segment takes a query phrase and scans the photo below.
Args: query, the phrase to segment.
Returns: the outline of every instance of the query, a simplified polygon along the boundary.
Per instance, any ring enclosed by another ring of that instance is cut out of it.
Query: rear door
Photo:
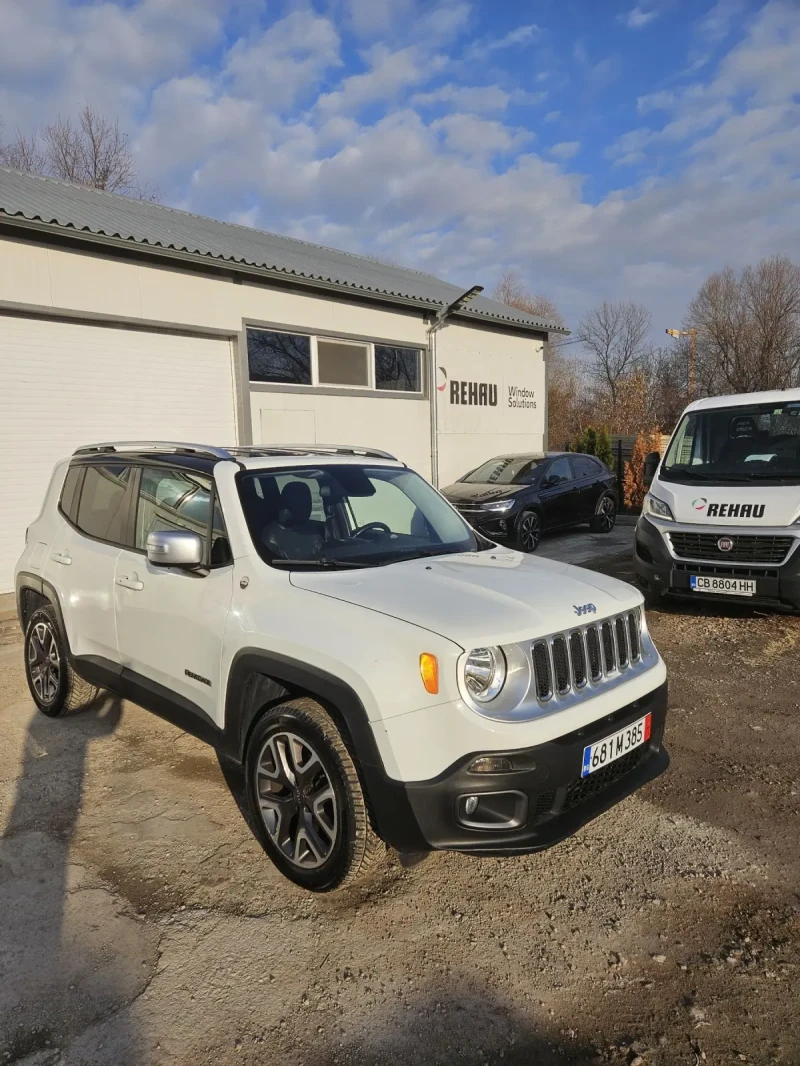
[[[69,473],[65,483],[73,488],[69,499],[62,495],[62,513],[65,519],[60,533],[51,547],[43,573],[57,590],[72,655],[104,660],[101,666],[119,662],[114,605],[114,581],[116,562],[122,548],[131,538],[131,521],[134,501],[131,468],[125,464],[110,462],[84,465],[80,470],[76,485]]]
[[[600,473],[597,461],[586,455],[577,454],[570,456],[578,490],[578,508],[580,512],[580,520],[587,520],[594,515],[598,499],[603,490],[603,486],[600,480]]]
[[[220,672],[224,630],[233,592],[233,567],[222,516],[211,477],[187,468],[165,466],[139,467],[134,543],[118,553],[114,591],[120,662],[132,672],[133,698],[138,684],[146,690],[141,702],[162,698],[188,712],[210,717],[217,725],[222,723]],[[154,566],[146,559],[145,546],[149,532],[184,528],[198,534],[204,542],[208,567],[204,575],[177,568]]]
[[[539,496],[543,509],[545,527],[561,526],[581,520],[576,515],[579,511],[579,489],[572,470],[568,456],[563,456],[553,461],[545,474]]]

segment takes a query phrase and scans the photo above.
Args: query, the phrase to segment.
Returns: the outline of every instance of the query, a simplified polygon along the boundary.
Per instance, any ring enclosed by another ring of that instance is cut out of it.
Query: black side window
[[[74,524],[76,523],[80,488],[84,468],[77,466],[71,466],[67,472],[62,489],[60,500],[60,508],[67,518]]]
[[[551,484],[555,484],[562,482],[571,481],[573,477],[568,458],[564,457],[554,460],[547,473],[548,478]]]
[[[86,466],[83,485],[78,506],[76,524],[81,531],[92,537],[125,545],[128,513],[128,493],[131,472],[130,467],[117,464]]]
[[[591,477],[596,477],[599,471],[598,467],[594,461],[587,456],[577,455],[571,458],[575,472],[576,478]]]
[[[231,561],[231,554],[221,510],[215,499],[212,528],[210,556],[208,552],[208,535],[211,516],[211,501],[214,490],[212,478],[194,472],[167,468],[143,467],[141,474],[136,520],[135,548],[145,550],[148,533],[172,530],[187,530],[197,533],[202,539],[207,558],[211,565],[225,565]]]

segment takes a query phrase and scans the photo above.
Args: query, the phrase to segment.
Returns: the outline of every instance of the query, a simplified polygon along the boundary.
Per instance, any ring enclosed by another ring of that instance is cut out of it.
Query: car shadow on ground
[[[119,981],[116,960],[107,956],[114,943],[115,909],[108,894],[99,892],[90,926],[74,895],[95,889],[88,874],[76,862],[71,853],[82,804],[85,770],[90,747],[116,731],[122,716],[121,701],[106,697],[79,711],[54,720],[34,710],[28,727],[16,790],[0,842],[0,1060],[10,1064],[40,1051],[47,1062],[84,1030],[129,999],[131,991]],[[129,1019],[120,1016],[122,1046],[135,1046]]]

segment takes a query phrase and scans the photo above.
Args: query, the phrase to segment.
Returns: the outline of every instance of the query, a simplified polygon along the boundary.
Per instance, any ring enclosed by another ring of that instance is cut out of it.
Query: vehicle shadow
[[[62,1050],[78,1035],[129,998],[126,982],[118,980],[122,957],[117,955],[118,907],[109,893],[95,884],[70,855],[81,809],[87,760],[91,746],[115,732],[122,718],[121,701],[106,697],[81,710],[53,720],[34,710],[28,727],[16,790],[0,843],[0,1062],[12,1063],[38,1052]],[[122,1044],[131,1047],[133,1035],[120,1017]]]
[[[428,988],[402,1002],[394,1011],[365,1014],[357,1032],[350,1030],[335,1050],[307,1060],[315,1066],[332,1066],[343,1061],[358,1066],[389,1066],[398,1062],[408,1066],[429,1066],[452,1062],[474,1063],[501,1062],[510,1066],[587,1066],[602,1060],[602,1049],[578,1037],[577,1033],[556,1030],[545,1012],[540,1024],[521,1014],[484,987],[478,988],[457,977],[451,984],[440,988]]]

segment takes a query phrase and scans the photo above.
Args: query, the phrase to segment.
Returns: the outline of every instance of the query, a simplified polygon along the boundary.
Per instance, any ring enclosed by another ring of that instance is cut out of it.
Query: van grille
[[[563,696],[586,687],[588,683],[599,684],[640,663],[642,658],[641,629],[641,611],[637,609],[600,623],[593,623],[565,634],[559,634],[534,642],[531,649],[536,695],[543,704],[555,696]]]
[[[766,565],[782,564],[794,543],[794,538],[789,536],[749,535],[729,534],[721,527],[719,534],[684,532],[675,531],[669,534],[675,554],[682,558],[727,562],[759,563]],[[718,542],[722,537],[733,541],[732,549],[724,552],[719,549]]]

